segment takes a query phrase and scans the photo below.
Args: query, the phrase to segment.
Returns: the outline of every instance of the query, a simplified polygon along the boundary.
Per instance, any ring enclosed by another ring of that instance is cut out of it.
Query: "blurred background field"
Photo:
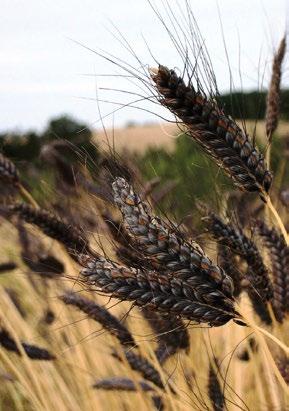
[[[160,122],[141,125],[132,122],[121,128],[95,130],[71,117],[64,115],[51,120],[41,134],[33,131],[27,133],[9,132],[0,134],[0,147],[4,154],[13,160],[24,176],[29,187],[35,197],[43,202],[48,201],[55,192],[58,176],[72,179],[83,161],[96,175],[101,167],[103,154],[111,152],[131,161],[138,170],[142,180],[147,181],[159,178],[163,187],[163,196],[158,205],[174,211],[176,217],[189,215],[193,204],[192,189],[196,199],[209,199],[213,204],[217,202],[221,191],[229,192],[232,187],[230,181],[219,172],[217,167],[202,151],[198,145],[185,136],[182,128],[172,122]],[[283,154],[287,156],[289,152],[289,121],[287,121],[287,112],[284,108],[278,128],[278,138],[274,139],[272,153],[272,164],[273,172],[277,170]],[[251,136],[255,136],[257,145],[263,149],[266,149],[265,128],[264,120],[254,120],[249,118],[245,120],[246,130]],[[288,182],[288,168],[285,168],[281,190],[285,189]],[[238,120],[240,125],[244,127],[244,120]],[[212,183],[216,186],[216,190],[211,190]],[[70,178],[65,174],[70,168]],[[253,105],[255,113],[260,109]],[[261,109],[259,117],[264,114]]]

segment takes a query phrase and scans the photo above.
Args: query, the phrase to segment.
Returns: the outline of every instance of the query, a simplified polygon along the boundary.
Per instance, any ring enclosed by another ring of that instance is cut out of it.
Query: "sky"
[[[143,88],[133,80],[117,76],[124,73],[115,65],[107,62],[95,52],[102,50],[116,56],[137,69],[141,67],[121,41],[121,36],[129,43],[144,67],[155,66],[157,61],[182,72],[184,66],[169,37],[147,0],[57,0],[1,0],[0,35],[0,131],[17,130],[26,131],[31,129],[42,130],[49,119],[64,113],[70,114],[94,128],[120,126],[130,122],[140,123],[158,121],[158,117],[151,113],[157,110],[153,103],[136,103],[140,108],[120,107],[139,98],[127,93],[110,89],[116,89],[143,94]],[[285,31],[289,0],[188,0],[211,58],[220,92],[236,89],[252,90],[268,84],[273,52]],[[165,14],[169,9],[163,0],[151,0],[169,25],[169,16]],[[285,60],[283,86],[289,86],[289,78]],[[175,16],[179,16],[175,0],[168,0]],[[185,0],[178,0],[179,4],[184,5]]]

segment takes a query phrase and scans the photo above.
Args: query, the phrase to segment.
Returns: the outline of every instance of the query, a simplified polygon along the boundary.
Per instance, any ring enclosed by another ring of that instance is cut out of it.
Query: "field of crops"
[[[289,411],[289,217],[289,125],[282,111],[281,80],[286,70],[286,34],[273,52],[263,120],[234,119],[226,110],[218,90],[210,58],[189,4],[185,1],[180,21],[170,8],[164,16],[153,10],[164,27],[184,66],[182,70],[160,64],[140,66],[135,52],[118,32],[120,42],[136,62],[135,66],[106,52],[97,52],[100,59],[108,61],[132,84],[139,83],[138,92],[123,91],[168,113],[169,120],[138,126],[133,123],[124,128],[93,130],[66,116],[51,120],[41,136],[33,132],[0,135],[0,410],[31,411],[143,410],[202,411]]]

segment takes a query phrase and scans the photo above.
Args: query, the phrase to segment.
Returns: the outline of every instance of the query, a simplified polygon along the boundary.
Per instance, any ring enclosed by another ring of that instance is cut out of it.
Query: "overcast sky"
[[[57,0],[1,0],[0,35],[0,130],[17,129],[25,130],[33,128],[40,130],[44,127],[49,118],[64,113],[69,113],[95,127],[102,127],[99,121],[100,113],[104,116],[106,125],[121,125],[131,120],[136,122],[157,121],[156,117],[146,112],[130,108],[119,110],[113,115],[109,115],[118,105],[103,103],[97,104],[95,100],[96,94],[101,99],[122,104],[128,101],[126,95],[110,91],[101,91],[100,88],[112,88],[131,89],[131,84],[119,78],[96,76],[94,74],[106,74],[119,72],[116,67],[104,61],[91,51],[76,43],[76,41],[94,50],[101,49],[116,55],[127,61],[133,61],[129,53],[109,31],[116,33],[113,23],[130,43],[142,62],[149,65],[155,65],[154,61],[147,48],[146,43],[157,60],[164,64],[182,69],[182,61],[176,58],[176,53],[166,33],[146,0]],[[278,43],[285,30],[288,11],[288,0],[219,0],[221,19],[235,87],[239,89],[241,76],[243,89],[256,89],[264,76],[264,86],[268,82],[273,49]],[[210,53],[220,90],[225,91],[230,88],[230,79],[226,61],[220,22],[216,0],[187,0],[189,1]],[[165,18],[165,9],[160,0],[154,1]],[[289,86],[288,70],[285,70],[283,84]],[[153,104],[149,109],[154,110]]]

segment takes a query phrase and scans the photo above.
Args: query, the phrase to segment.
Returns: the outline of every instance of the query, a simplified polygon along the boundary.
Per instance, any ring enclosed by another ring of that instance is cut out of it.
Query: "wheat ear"
[[[20,203],[9,206],[9,211],[12,213],[17,214],[25,221],[35,225],[45,234],[63,244],[67,249],[71,256],[75,257],[75,253],[81,254],[82,253],[92,253],[89,247],[88,241],[85,237],[84,233],[78,228],[62,220],[57,216],[51,212],[40,208],[36,209],[28,204]]]
[[[174,227],[166,225],[160,218],[153,215],[148,205],[139,198],[127,181],[122,178],[118,178],[113,182],[114,199],[122,214],[124,219],[124,226],[131,239],[135,249],[145,256],[144,263],[148,261],[152,267],[165,276],[187,281],[195,288],[195,298],[201,302],[205,301],[202,296],[213,294],[220,297],[220,300],[225,296],[232,299],[233,285],[231,278],[218,266],[214,264],[205,254],[199,245],[192,241],[188,242],[184,240]]]
[[[234,307],[234,300],[224,295],[214,291],[206,284],[201,284],[203,280],[199,279],[199,286],[197,287],[189,282],[185,282],[177,278],[161,276],[157,273],[152,271],[148,271],[125,267],[102,257],[97,258],[88,258],[85,262],[85,267],[81,272],[83,282],[87,284],[91,290],[97,290],[122,300],[132,301],[136,305],[141,306],[145,306],[150,309],[177,316],[197,322],[202,323],[207,323],[213,326],[219,326],[238,316]]]
[[[265,121],[266,133],[269,143],[271,142],[273,133],[277,129],[279,117],[280,95],[280,88],[282,69],[282,63],[285,55],[286,47],[286,37],[283,37],[279,45],[279,47],[275,55],[273,60],[271,80],[267,96],[266,103],[266,110]]]
[[[146,320],[147,320],[155,334],[157,336],[158,346],[155,353],[158,360],[160,364],[164,363],[167,359],[181,350],[189,351],[190,343],[189,334],[187,329],[184,323],[179,318],[168,315],[160,315],[159,313],[151,311],[152,310],[143,309],[142,312]]]
[[[32,345],[25,342],[22,342],[21,344],[26,354],[30,359],[37,360],[43,360],[47,361],[54,360],[56,357],[48,351],[46,349],[38,347],[39,346]],[[19,355],[21,355],[16,343],[13,339],[8,332],[8,331],[1,327],[0,332],[0,346]]]
[[[280,322],[282,322],[287,311],[288,313],[289,305],[289,270],[288,266],[289,262],[289,247],[287,246],[283,236],[277,232],[275,228],[270,228],[263,222],[257,220],[256,229],[258,233],[264,240],[266,246],[270,254],[273,280],[273,294],[272,305],[276,319]]]
[[[103,328],[107,330],[118,339],[121,344],[125,346],[136,346],[136,344],[133,337],[127,328],[114,316],[107,310],[96,303],[78,294],[71,292],[67,292],[59,298],[67,305],[71,305],[76,307],[83,312],[86,313],[88,317],[101,324]]]
[[[188,135],[198,142],[208,155],[212,157],[216,162],[232,179],[236,186],[245,191],[258,191],[264,200],[271,186],[272,180],[272,176],[265,163],[264,157],[253,144],[248,135],[244,132],[241,129],[231,117],[227,116],[216,100],[207,97],[202,93],[194,88],[193,83],[186,84],[182,78],[178,76],[174,70],[170,70],[166,67],[161,65],[156,69],[152,69],[150,73],[159,97],[160,103],[167,108],[181,120],[186,127]]]

